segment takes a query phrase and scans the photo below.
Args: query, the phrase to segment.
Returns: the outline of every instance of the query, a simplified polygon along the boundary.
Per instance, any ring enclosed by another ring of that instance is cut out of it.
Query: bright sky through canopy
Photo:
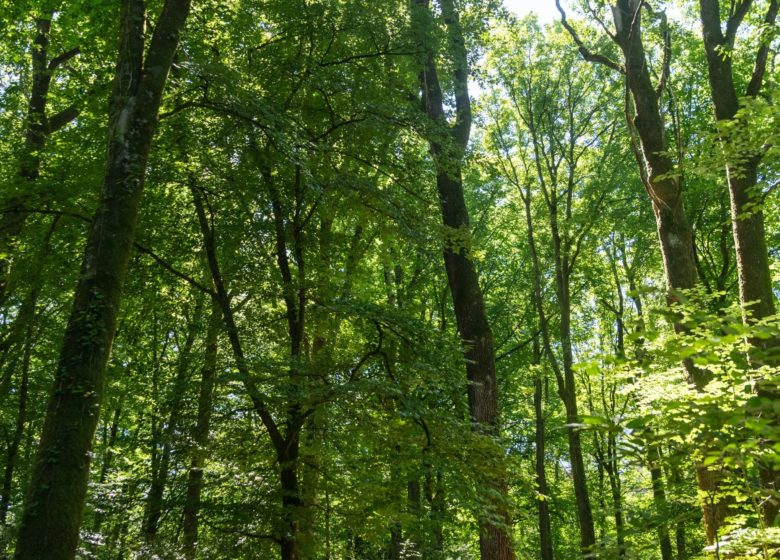
[[[542,23],[546,23],[557,19],[559,15],[555,4],[555,0],[504,0],[504,5],[511,11],[519,15],[524,15],[530,12],[535,12]]]

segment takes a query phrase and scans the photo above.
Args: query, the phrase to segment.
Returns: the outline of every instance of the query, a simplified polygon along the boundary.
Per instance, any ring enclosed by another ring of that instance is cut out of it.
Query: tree
[[[726,166],[735,252],[741,302],[745,310],[745,321],[758,321],[775,314],[774,296],[766,242],[764,215],[757,186],[762,156],[760,152],[739,154],[736,161],[729,161]],[[741,25],[754,3],[749,0],[730,6],[724,32],[721,20],[721,9],[719,0],[701,0],[700,13],[711,95],[716,119],[719,124],[736,122],[740,106],[732,60],[735,41]],[[780,507],[777,493],[780,488],[780,475],[771,464],[765,464],[761,469],[762,483],[769,494],[765,502],[764,511],[766,523],[773,526]],[[753,62],[753,69],[744,95],[748,98],[755,98],[761,92],[771,47],[768,39],[762,38]],[[780,5],[776,0],[770,0],[762,21],[767,30],[775,25]],[[759,389],[759,394],[771,402],[777,399],[776,391],[769,382]],[[755,340],[755,344],[760,348],[773,347],[777,342]]]
[[[15,557],[21,560],[38,558],[65,559],[74,557],[88,480],[89,454],[98,418],[105,380],[105,371],[114,335],[122,288],[132,245],[137,211],[146,171],[146,165],[166,80],[189,9],[189,0],[165,2],[146,55],[143,31],[145,14],[142,1],[128,0],[122,6],[120,48],[110,110],[109,141],[101,203],[93,220],[57,370],[33,474],[31,479]]]
[[[446,119],[442,86],[439,81],[430,5],[427,0],[415,0],[412,6],[412,22],[422,54],[420,58],[420,86],[422,93],[422,105],[430,121],[430,151],[436,167],[436,183],[446,235],[444,251],[445,265],[460,336],[463,341],[469,387],[468,391],[470,414],[476,428],[488,435],[498,434],[498,389],[495,368],[495,354],[493,336],[487,318],[478,276],[469,254],[470,247],[469,216],[463,192],[462,159],[469,140],[471,125],[471,103],[468,90],[468,68],[466,47],[453,0],[442,0],[440,6],[447,31],[447,52],[453,65],[453,86],[456,108],[455,123],[449,126]],[[480,552],[483,560],[494,559],[508,560],[514,558],[511,540],[506,528],[511,523],[505,505],[493,498],[488,499],[502,525],[484,519],[480,520]],[[485,491],[498,496],[506,496],[506,484],[500,472],[493,480],[486,481]]]

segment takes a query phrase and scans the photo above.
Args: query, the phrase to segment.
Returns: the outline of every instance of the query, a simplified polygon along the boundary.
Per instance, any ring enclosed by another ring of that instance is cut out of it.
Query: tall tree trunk
[[[300,433],[306,416],[297,412],[294,407],[288,407],[287,411],[285,434],[279,427],[266,403],[266,397],[260,390],[250,372],[244,352],[225,280],[222,276],[217,255],[214,231],[206,214],[203,196],[196,184],[194,177],[190,177],[190,187],[212,279],[216,299],[219,304],[224,326],[231,348],[238,373],[250,399],[268,434],[276,453],[279,469],[282,511],[278,533],[276,539],[280,546],[282,560],[300,560],[298,516],[302,505],[297,473],[300,447]],[[291,342],[297,350],[293,355],[299,355],[302,338],[294,337]],[[281,259],[280,255],[286,255],[286,251],[279,251],[276,257]],[[299,316],[290,312],[288,306],[288,321],[291,315]]]
[[[653,85],[643,43],[641,0],[618,0],[613,8],[615,32],[611,37],[621,50],[624,63],[619,64],[602,55],[591,52],[566,20],[560,1],[556,0],[563,24],[578,46],[584,58],[607,66],[625,75],[627,89],[626,104],[626,117],[633,149],[638,165],[641,178],[650,197],[656,218],[656,226],[662,254],[669,302],[677,301],[677,290],[692,289],[697,279],[692,231],[684,211],[681,179],[675,171],[675,163],[668,149],[665,134],[665,124],[660,111],[660,101],[669,75],[671,47],[668,29],[664,29],[664,51],[659,82]],[[728,502],[718,496],[722,475],[717,471],[711,470],[701,464],[696,464],[697,482],[700,491],[711,498],[702,504],[704,524],[708,539],[712,543],[728,511]],[[683,362],[690,381],[701,391],[710,379],[707,372],[698,368],[688,359]],[[684,328],[678,322],[674,327],[679,333]]]
[[[2,201],[2,213],[0,213],[0,307],[4,304],[8,295],[8,282],[12,256],[15,251],[16,238],[21,234],[28,215],[25,206],[31,196],[25,192],[39,178],[42,154],[50,135],[62,128],[78,116],[80,110],[75,106],[70,106],[53,115],[48,115],[47,108],[49,91],[52,79],[57,69],[70,59],[79,54],[79,49],[75,48],[51,58],[48,52],[52,13],[50,12],[35,20],[36,34],[30,51],[32,59],[32,83],[25,121],[24,145],[20,158],[18,173],[19,184],[14,194]]]
[[[568,425],[575,425],[579,423],[573,367],[573,358],[570,327],[569,275],[567,266],[561,251],[561,241],[557,227],[557,209],[550,206],[550,213],[554,240],[556,292],[560,314],[560,332],[563,362],[562,367],[552,347],[550,330],[542,299],[542,277],[541,266],[536,244],[531,206],[531,196],[530,187],[523,188],[518,186],[524,204],[529,250],[532,258],[534,303],[538,317],[544,351],[547,356],[556,379],[559,394],[564,404]],[[571,427],[567,431],[567,437],[580,533],[581,549],[585,555],[595,547],[596,539],[593,517],[587,486],[580,432]]]
[[[616,536],[619,558],[627,558],[627,553],[625,538],[626,529],[625,524],[623,507],[622,484],[620,476],[617,453],[617,443],[615,434],[610,432],[606,435],[607,443],[607,449],[605,467],[608,477],[613,507],[613,515],[615,523]]]
[[[207,454],[218,351],[218,337],[221,326],[221,312],[217,302],[213,299],[212,307],[205,344],[205,353],[199,392],[197,419],[192,435],[193,445],[190,467],[188,472],[187,487],[183,512],[183,549],[186,560],[194,560],[197,551],[198,541],[199,514],[201,505],[201,494],[203,483],[203,471]]]
[[[540,541],[540,560],[553,560],[553,548],[549,501],[550,495],[546,475],[545,421],[543,406],[543,391],[542,374],[540,370],[536,375],[534,381],[535,436],[535,464],[537,491],[539,495],[537,499],[537,507]],[[533,342],[533,362],[537,367],[541,365],[541,349],[536,336]]]
[[[29,373],[32,344],[32,324],[27,325],[23,354],[21,376],[19,388],[17,416],[13,434],[7,450],[0,503],[0,524],[5,525],[7,514],[11,499],[14,471],[21,442],[23,437],[27,419],[27,403],[29,384]]]
[[[190,0],[167,0],[157,23],[148,51],[144,58],[144,5],[139,0],[125,0],[123,4],[120,53],[111,106],[107,162],[100,202],[89,233],[72,309],[67,326],[22,518],[15,557],[19,560],[70,560],[75,556],[87,486],[90,454],[104,387],[106,366],[116,328],[116,320],[134,236],[137,213],[149,154],[164,86],[189,9]]]
[[[726,163],[726,173],[731,205],[731,221],[735,248],[740,298],[746,324],[774,315],[775,305],[767,247],[761,193],[757,187],[760,153],[740,154],[747,157]],[[745,0],[730,10],[724,34],[721,23],[720,0],[700,0],[700,12],[711,94],[716,120],[720,123],[734,122],[740,107],[733,72],[732,50],[741,22],[753,4],[752,0]],[[761,462],[759,466],[761,484],[767,496],[762,502],[764,521],[769,526],[777,524],[780,510],[780,472],[770,463]],[[745,93],[748,98],[760,94],[770,51],[769,40],[764,36],[754,61],[753,72]],[[779,0],[770,0],[763,22],[769,30],[775,24],[780,6]],[[770,383],[759,384],[758,394],[771,403],[777,401],[780,396],[776,387],[770,387]],[[756,338],[750,342],[761,351],[780,348],[780,341],[775,338],[764,340]],[[761,363],[762,358],[758,357],[754,362]],[[775,418],[773,428],[779,424]]]
[[[557,376],[560,395],[565,407],[568,426],[576,426],[580,421],[578,412],[577,395],[573,364],[573,353],[571,333],[570,267],[566,252],[562,252],[562,241],[558,232],[557,217],[557,208],[550,208],[555,262],[556,293],[559,311],[559,327],[563,366],[562,376]],[[570,427],[567,431],[568,443],[582,548],[584,552],[591,551],[596,543],[596,537],[591,504],[587,484],[580,430]]]
[[[660,463],[660,450],[656,442],[651,442],[647,448],[648,465],[650,470],[654,505],[661,521],[657,531],[659,544],[662,560],[674,560],[668,526],[665,520],[668,508],[664,479]],[[629,264],[626,252],[625,240],[620,239],[621,245],[613,252],[609,252],[610,263],[614,281],[619,295],[619,312],[618,325],[622,332],[624,323],[623,318],[624,309],[623,292],[617,267],[618,257],[617,252],[620,251],[622,266],[629,284],[629,292],[636,308],[638,323],[636,332],[641,336],[645,327],[641,296],[638,292],[637,288],[634,268]],[[637,341],[636,352],[637,361],[642,361],[644,354],[644,341],[640,337]],[[618,352],[618,359],[625,359],[626,355],[622,333],[619,337]],[[616,459],[613,469],[618,473]]]
[[[498,434],[498,391],[495,366],[494,342],[477,273],[469,251],[470,240],[469,217],[465,201],[462,179],[462,158],[470,136],[471,112],[468,88],[468,69],[466,48],[453,0],[440,0],[440,5],[447,29],[449,46],[448,53],[454,65],[454,91],[456,106],[456,122],[451,128],[446,121],[442,91],[437,74],[436,55],[432,47],[434,43],[432,15],[428,0],[412,0],[412,24],[422,51],[420,77],[424,108],[433,128],[429,142],[437,173],[437,186],[443,222],[453,238],[445,242],[444,261],[458,329],[463,345],[468,381],[468,397],[471,419],[476,430],[490,437]],[[482,479],[483,497],[494,511],[492,516],[479,515],[480,537],[480,552],[482,560],[515,560],[509,530],[511,522],[506,503],[507,487],[500,454],[495,454],[499,474]],[[448,130],[448,138],[443,142],[442,130]]]

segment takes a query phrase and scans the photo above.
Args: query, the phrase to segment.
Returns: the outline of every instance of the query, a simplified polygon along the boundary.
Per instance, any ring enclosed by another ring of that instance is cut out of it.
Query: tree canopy
[[[520,16],[497,0],[77,0],[17,0],[0,4],[0,260],[0,555],[18,560],[221,559],[343,560],[763,559],[780,556],[780,316],[776,313],[780,282],[778,0],[542,0],[558,17],[545,24],[532,13]]]

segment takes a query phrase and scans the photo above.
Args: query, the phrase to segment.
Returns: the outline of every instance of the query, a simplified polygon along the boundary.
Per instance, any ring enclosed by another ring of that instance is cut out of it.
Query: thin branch
[[[139,252],[149,256],[162,267],[175,276],[185,281],[194,287],[203,292],[212,296],[216,295],[214,291],[205,286],[187,274],[177,269],[167,261],[149,248],[136,241],[135,240],[134,245]],[[93,219],[76,212],[64,210],[55,210],[26,208],[22,210],[18,209],[11,211],[0,211],[0,215],[11,212],[21,212],[57,216],[72,217],[91,224]]]
[[[316,64],[321,67],[326,67],[348,63],[357,60],[376,58],[384,56],[417,56],[424,53],[424,51],[397,51],[387,50],[370,53],[365,53],[357,54],[338,59],[326,61],[320,61]]]

